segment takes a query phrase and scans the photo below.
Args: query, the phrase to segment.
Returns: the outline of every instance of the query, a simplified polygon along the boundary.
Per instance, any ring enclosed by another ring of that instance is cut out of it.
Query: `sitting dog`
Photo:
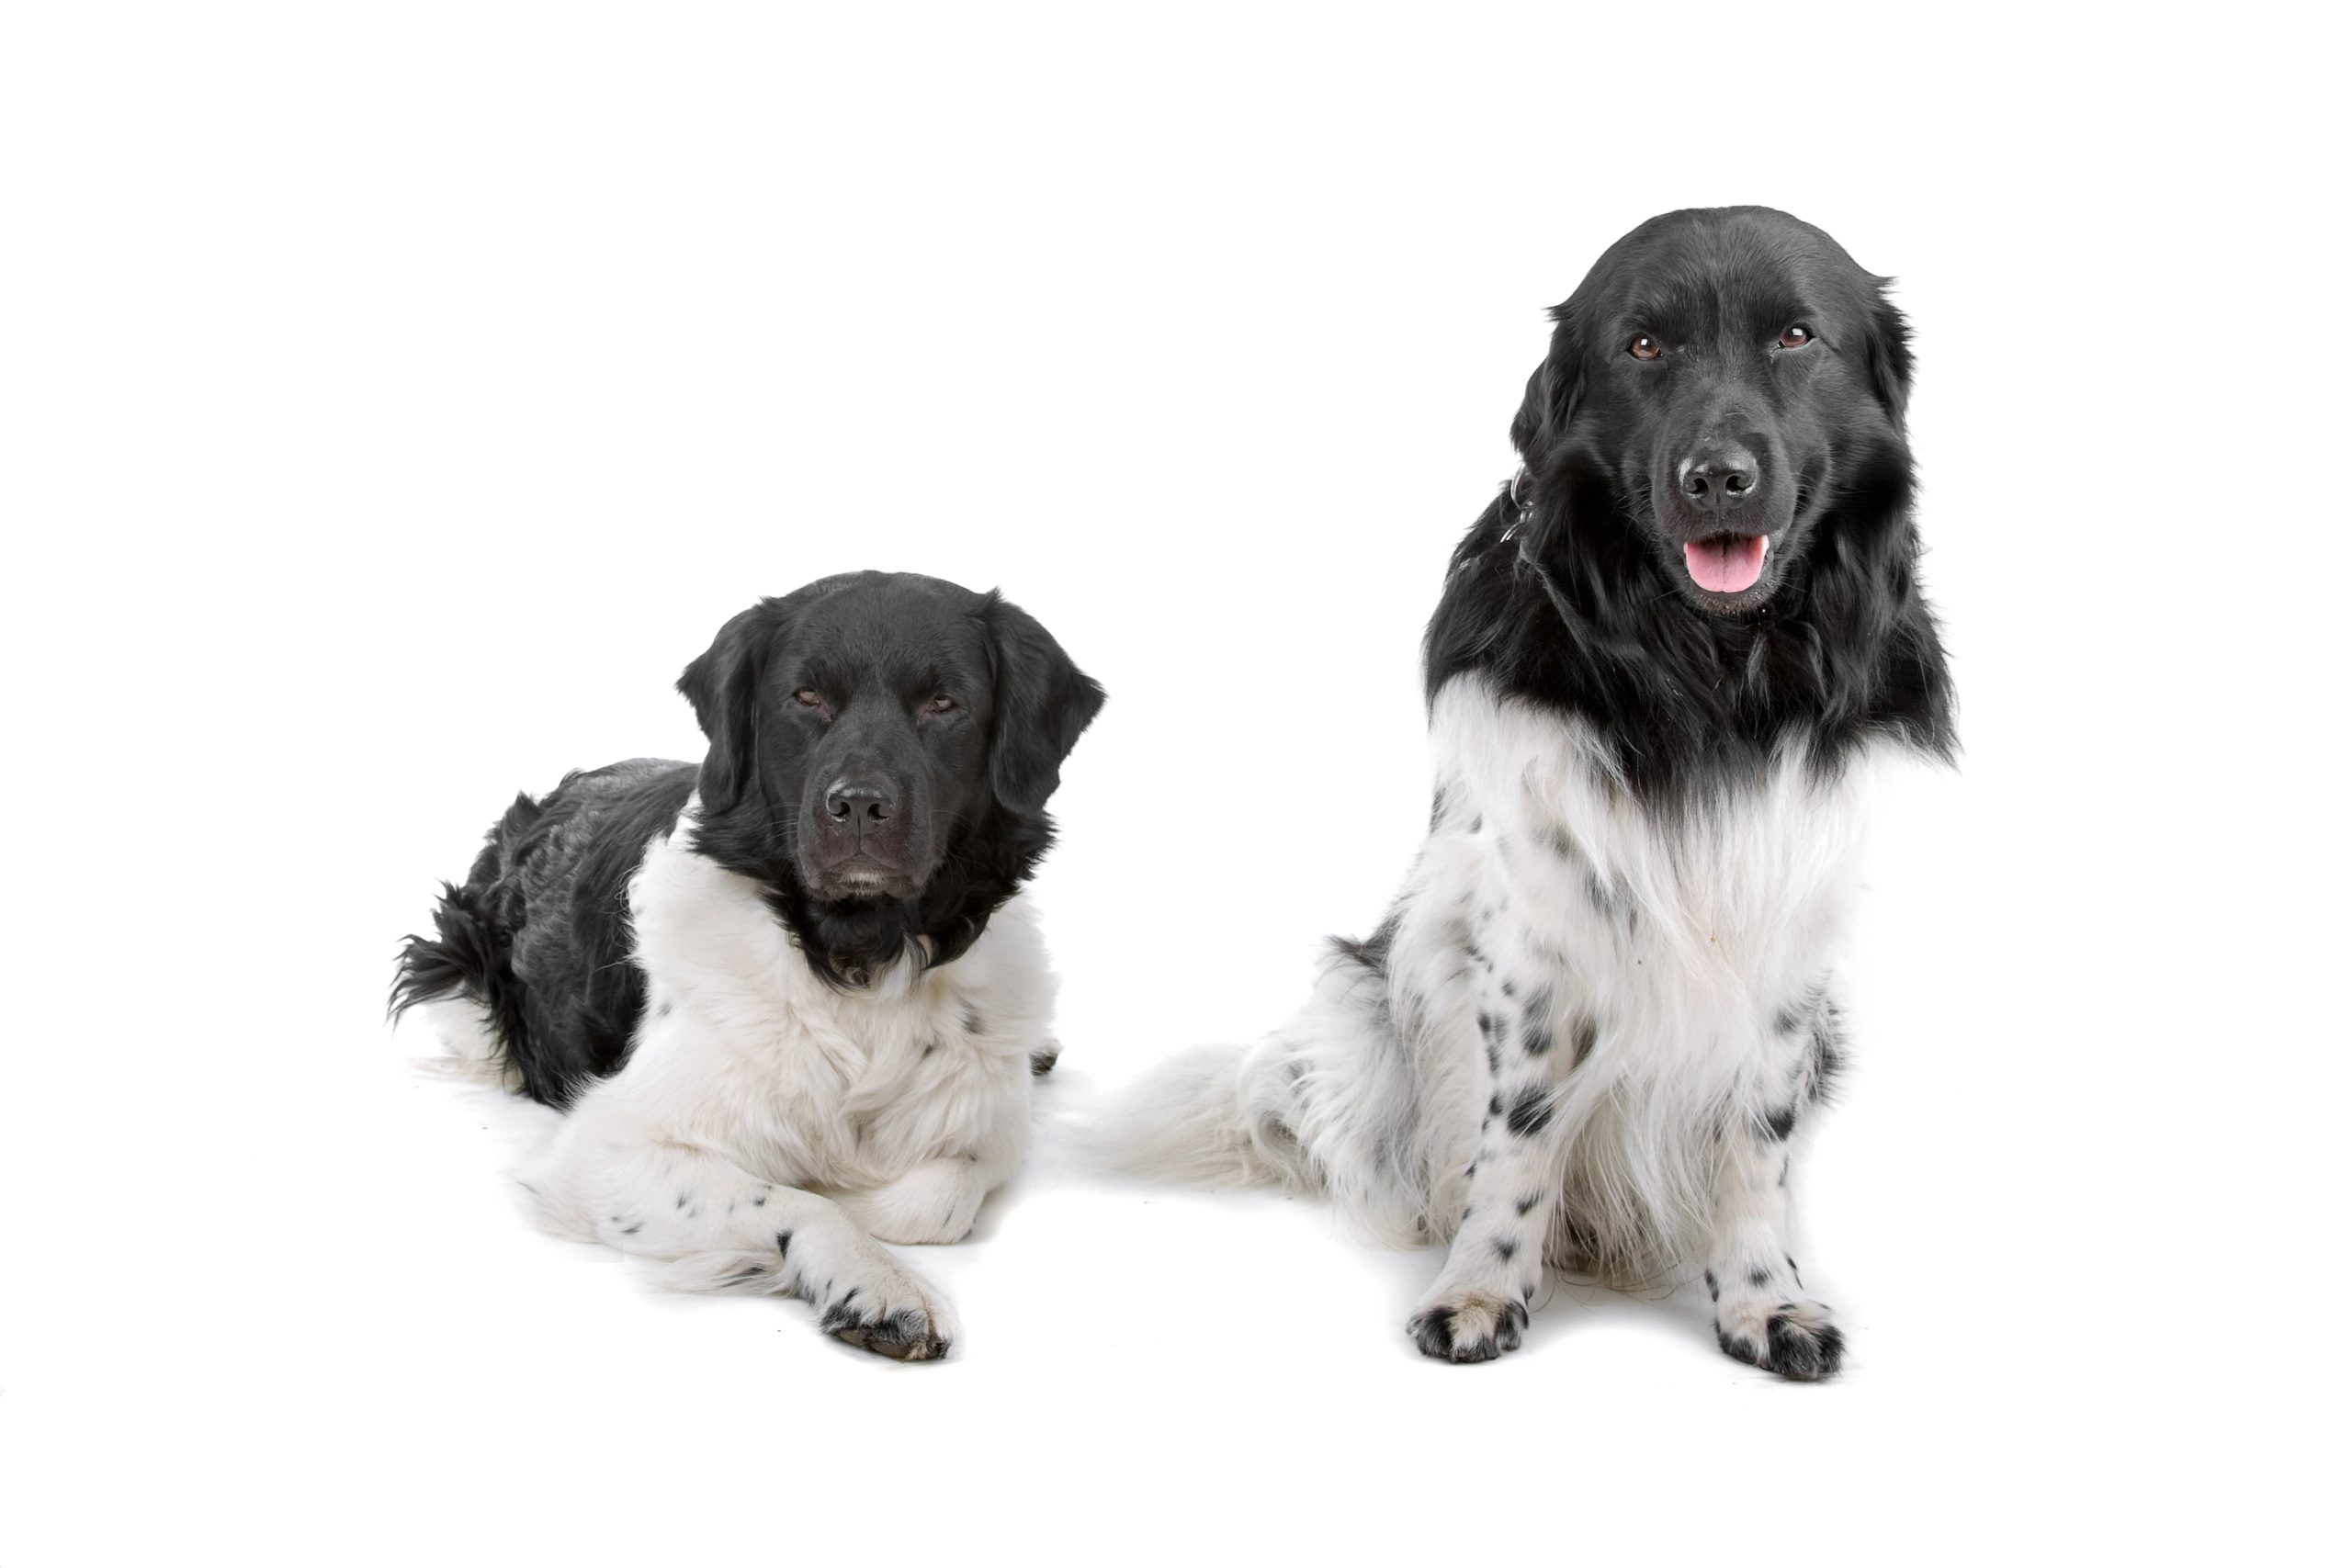
[[[1034,917],[1016,895],[1053,839],[1045,806],[1102,694],[1035,620],[1002,600],[925,577],[869,572],[829,578],[737,615],[678,681],[710,743],[701,764],[640,760],[571,776],[542,800],[520,797],[493,829],[464,886],[445,886],[433,936],[407,939],[392,1007],[435,1002],[452,1046],[568,1116],[551,1150],[525,1180],[551,1229],[668,1262],[673,1286],[798,1295],[815,1305],[825,1331],[876,1353],[912,1361],[946,1355],[954,1332],[944,1303],[876,1242],[953,1243],[969,1232],[985,1195],[1016,1169],[1029,1140],[1029,1077],[1052,1065],[1051,977]]]
[[[1339,942],[1307,1008],[1255,1048],[1197,1052],[1141,1086],[1120,1140],[1140,1166],[1327,1190],[1381,1234],[1449,1247],[1445,1265],[1408,1330],[1430,1357],[1480,1362],[1517,1347],[1545,1263],[1622,1280],[1704,1273],[1724,1351],[1794,1379],[1825,1377],[1840,1364],[1841,1333],[1800,1280],[1788,1216],[1794,1151],[1845,1057],[1830,957],[1849,886],[1865,783],[1883,758],[1952,755],[1951,698],[1936,625],[1919,590],[1905,412],[1912,369],[1905,323],[1871,277],[1824,232],[1779,212],[1747,208],[1675,212],[1646,222],[1609,249],[1566,303],[1510,431],[1524,467],[1457,547],[1424,650],[1437,781],[1430,838],[1399,898],[1369,939]]]

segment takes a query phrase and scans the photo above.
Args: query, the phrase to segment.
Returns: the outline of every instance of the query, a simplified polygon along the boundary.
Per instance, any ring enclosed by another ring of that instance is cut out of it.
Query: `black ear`
[[[749,787],[757,754],[760,679],[776,627],[783,623],[784,600],[765,599],[727,621],[707,650],[687,665],[676,687],[691,702],[709,744],[698,783],[706,816],[732,809]]]
[[[989,631],[995,690],[989,762],[994,793],[1008,808],[1028,816],[1040,812],[1058,784],[1060,765],[1102,706],[1105,695],[1098,684],[1081,672],[1038,621],[990,592],[981,613]]]
[[[1909,345],[1910,332],[1905,315],[1886,298],[1884,290],[1894,280],[1881,277],[1871,311],[1871,327],[1866,350],[1866,365],[1873,390],[1898,427],[1904,423],[1912,380],[1913,357]]]
[[[1511,424],[1510,437],[1522,460],[1531,465],[1566,432],[1581,395],[1584,360],[1581,335],[1574,327],[1571,300],[1553,309],[1555,326],[1548,355],[1528,380],[1525,397]]]

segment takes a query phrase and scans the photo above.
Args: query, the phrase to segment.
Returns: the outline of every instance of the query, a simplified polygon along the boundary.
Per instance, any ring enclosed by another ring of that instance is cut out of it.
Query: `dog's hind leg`
[[[1733,1358],[1794,1379],[1814,1380],[1836,1373],[1842,1359],[1843,1338],[1827,1308],[1806,1296],[1789,1239],[1792,1143],[1803,1122],[1822,1099],[1842,1055],[1835,1007],[1817,991],[1779,1018],[1772,1028],[1783,1061],[1794,1064],[1776,1077],[1754,1106],[1735,1110],[1724,1130],[1716,1178],[1705,1280],[1714,1305],[1718,1344]]]
[[[525,1179],[550,1228],[668,1263],[662,1281],[674,1290],[789,1294],[809,1302],[826,1332],[875,1353],[907,1360],[934,1359],[947,1354],[956,1328],[944,1299],[861,1228],[840,1204],[817,1193],[763,1180],[723,1157],[638,1116],[618,1100],[591,1095],[574,1110],[548,1158]]]

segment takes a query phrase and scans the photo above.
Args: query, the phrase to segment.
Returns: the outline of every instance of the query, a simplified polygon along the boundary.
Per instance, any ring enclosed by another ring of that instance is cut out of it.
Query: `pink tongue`
[[[1726,593],[1742,592],[1754,585],[1761,575],[1768,542],[1765,536],[1719,536],[1685,546],[1686,565],[1692,581],[1706,591]]]

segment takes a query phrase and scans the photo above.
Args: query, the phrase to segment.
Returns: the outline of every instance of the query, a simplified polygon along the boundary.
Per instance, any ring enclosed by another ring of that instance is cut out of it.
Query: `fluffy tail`
[[[542,807],[526,795],[519,797],[491,833],[463,887],[445,883],[434,916],[435,936],[411,935],[402,943],[387,1010],[395,1022],[413,1007],[440,1002],[465,1004],[436,1010],[445,1040],[460,1057],[504,1077],[515,1071],[518,1046],[526,1037],[523,986],[510,964],[514,930],[496,911],[495,888],[505,873],[510,846],[539,818]]]
[[[1104,1152],[1114,1164],[1137,1173],[1222,1184],[1278,1186],[1299,1191],[1320,1190],[1324,1176],[1295,1133],[1298,1109],[1283,1057],[1269,1044],[1257,1047],[1208,1046],[1180,1053],[1149,1071],[1115,1099],[1102,1132]]]

